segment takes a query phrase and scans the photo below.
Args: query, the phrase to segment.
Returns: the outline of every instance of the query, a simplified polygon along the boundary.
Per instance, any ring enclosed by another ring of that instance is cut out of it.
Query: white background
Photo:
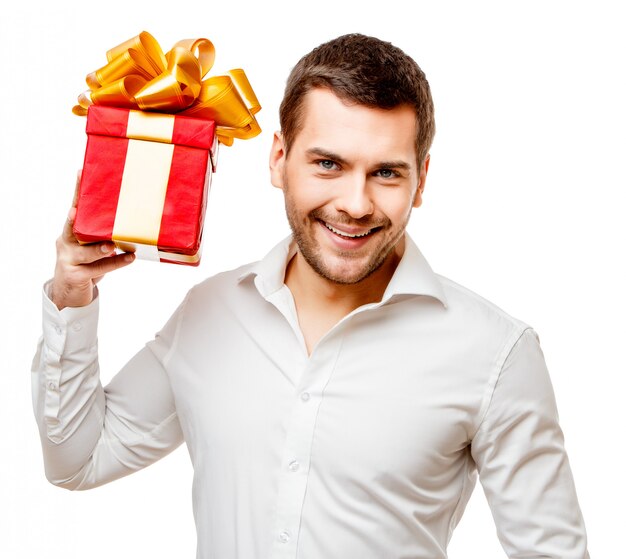
[[[36,427],[31,413],[29,367],[40,328],[40,287],[54,270],[54,242],[66,216],[84,149],[84,120],[69,113],[87,73],[105,64],[105,50],[146,29],[167,49],[181,38],[207,36],[217,48],[216,75],[232,67],[244,67],[264,107],[258,117],[264,132],[260,137],[222,149],[209,205],[203,259],[198,269],[139,261],[101,283],[101,363],[105,382],[161,326],[190,286],[208,275],[259,258],[288,232],[280,193],[268,184],[267,158],[285,78],[299,57],[319,43],[345,32],[363,32],[394,42],[416,59],[429,77],[435,101],[438,128],[423,207],[414,213],[409,229],[435,270],[471,288],[536,328],[550,369],[593,558],[614,557],[623,551],[623,503],[626,496],[623,471],[625,302],[624,241],[626,35],[618,1],[434,2],[402,1],[223,2],[173,2],[171,6],[125,2],[86,3],[55,1],[38,8],[11,2],[0,14],[0,173],[3,218],[0,223],[2,265],[1,306],[0,424],[3,429],[0,464],[0,558],[194,557],[195,529],[191,512],[191,467],[184,447],[141,473],[92,491],[72,494],[45,482]],[[450,558],[504,558],[479,486],[450,544]]]

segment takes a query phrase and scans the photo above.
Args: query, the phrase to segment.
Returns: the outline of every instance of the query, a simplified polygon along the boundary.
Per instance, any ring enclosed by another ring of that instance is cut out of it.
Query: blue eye
[[[377,173],[381,178],[388,179],[393,178],[397,176],[397,173],[391,169],[390,169],[384,168],[386,169],[380,169]]]
[[[334,170],[336,168],[336,164],[334,161],[326,159],[327,160],[320,160],[317,162],[320,167],[322,167],[322,169],[330,171],[330,170]]]

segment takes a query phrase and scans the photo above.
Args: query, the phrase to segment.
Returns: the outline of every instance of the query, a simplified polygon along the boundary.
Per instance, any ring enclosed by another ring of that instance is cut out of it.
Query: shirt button
[[[288,467],[291,472],[297,472],[300,466],[299,462],[297,460],[293,460],[289,463]]]
[[[305,402],[309,401],[310,397],[310,394],[307,392],[303,392],[302,394],[301,392],[300,399],[304,402]]]
[[[78,332],[82,329],[82,325],[80,322],[76,322],[72,324],[72,329],[74,332]]]
[[[56,385],[53,381],[49,381],[47,385],[48,389],[52,391],[54,391],[57,389]]]
[[[289,542],[291,538],[291,536],[289,532],[287,531],[283,531],[279,534],[279,538],[280,542],[285,543],[285,544]]]
[[[62,335],[62,330],[60,326],[55,324],[54,329],[57,335]]]

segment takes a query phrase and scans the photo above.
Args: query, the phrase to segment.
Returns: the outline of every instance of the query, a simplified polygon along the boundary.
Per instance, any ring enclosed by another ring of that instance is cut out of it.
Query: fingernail
[[[113,250],[111,246],[109,245],[101,245],[100,248],[101,252],[105,253],[109,253]]]
[[[124,260],[127,262],[131,262],[133,261],[135,257],[133,253],[127,253],[126,255],[125,253]]]

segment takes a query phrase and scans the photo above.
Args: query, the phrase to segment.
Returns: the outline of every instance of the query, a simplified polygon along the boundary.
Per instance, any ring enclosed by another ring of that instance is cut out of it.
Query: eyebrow
[[[337,154],[321,148],[315,147],[306,150],[306,154],[310,156],[316,156],[331,160],[341,164],[345,164],[346,160]]]
[[[308,156],[316,156],[331,160],[343,165],[344,165],[348,162],[344,158],[337,154],[322,148],[314,147],[305,151]],[[376,168],[381,169],[395,169],[410,170],[410,165],[406,161],[400,160],[393,160],[389,161],[383,161],[376,164]]]
[[[410,166],[407,162],[400,160],[395,161],[384,161],[379,163],[376,167],[383,169],[395,169],[410,170]]]

